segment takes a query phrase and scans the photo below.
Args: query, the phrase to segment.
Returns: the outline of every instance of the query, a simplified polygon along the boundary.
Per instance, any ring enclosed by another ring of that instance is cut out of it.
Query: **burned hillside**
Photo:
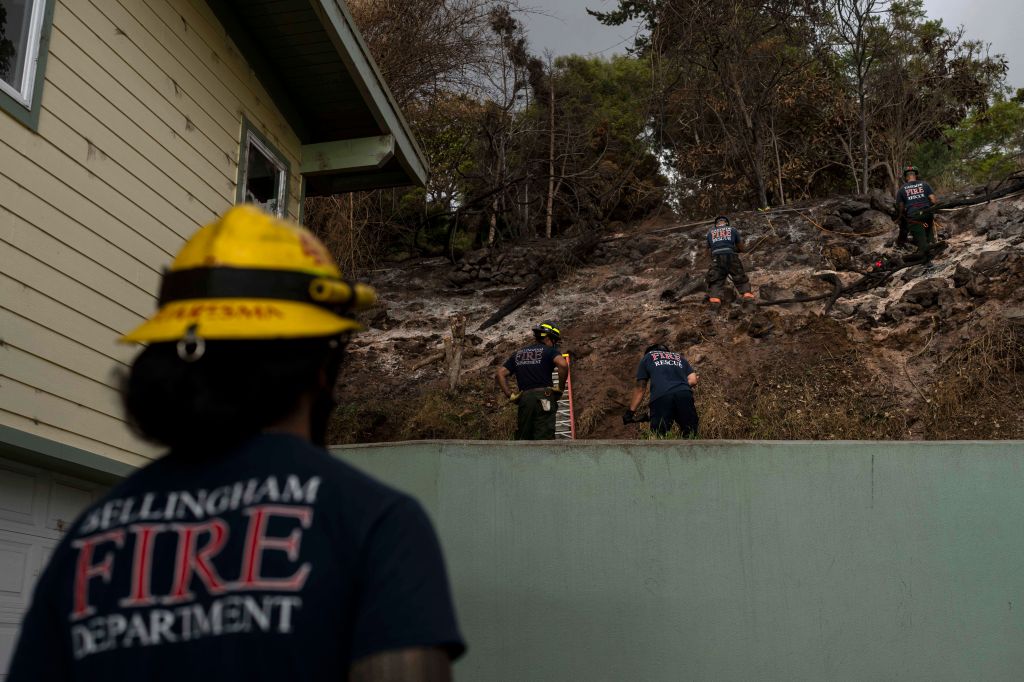
[[[742,256],[758,297],[755,311],[745,311],[733,301],[713,320],[708,313],[703,279],[709,260],[704,239],[707,222],[680,225],[658,219],[589,239],[562,239],[466,253],[455,265],[443,258],[413,260],[370,273],[383,302],[369,321],[370,330],[355,339],[340,395],[342,406],[331,433],[336,442],[430,438],[508,438],[515,414],[493,385],[493,369],[528,338],[531,325],[541,319],[558,319],[564,332],[562,348],[571,354],[578,438],[632,438],[639,428],[621,424],[637,364],[646,345],[660,341],[685,354],[702,378],[695,394],[704,438],[927,439],[1024,437],[1024,421],[1016,406],[1024,395],[1024,308],[1018,298],[1024,279],[1024,195],[1011,195],[985,203],[982,188],[959,197],[959,203],[980,202],[941,212],[936,226],[947,247],[929,263],[909,265],[893,242],[896,231],[889,198],[882,194],[840,198],[773,211],[733,214],[733,222],[746,233],[750,252]],[[448,390],[444,344],[454,314],[468,319],[459,388]],[[484,330],[481,324],[532,283],[526,303]]]

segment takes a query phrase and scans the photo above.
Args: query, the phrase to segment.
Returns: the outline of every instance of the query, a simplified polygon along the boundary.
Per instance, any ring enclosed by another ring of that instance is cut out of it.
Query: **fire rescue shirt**
[[[664,351],[651,351],[644,356],[637,370],[637,380],[650,381],[650,401],[652,402],[663,396],[680,391],[692,391],[687,379],[689,375],[695,371],[685,358],[679,353]]]
[[[504,364],[505,368],[516,377],[519,392],[537,388],[548,387],[552,385],[554,366],[554,358],[559,355],[559,351],[554,347],[541,344],[535,344],[516,351]]]
[[[736,254],[742,238],[740,232],[737,228],[730,226],[712,227],[707,234],[707,243],[713,255],[732,254]]]
[[[235,450],[206,458],[167,455],[128,478],[75,522],[53,555],[36,588],[11,666],[8,682],[80,680],[193,680],[337,681],[346,679],[351,662],[371,654],[408,647],[440,647],[454,659],[466,649],[456,623],[440,549],[430,522],[417,502],[361,473],[301,438],[284,434],[262,434]]]
[[[911,215],[916,212],[931,206],[931,201],[929,198],[934,192],[928,183],[920,180],[903,184],[898,191],[896,197],[897,204],[902,204],[905,208],[906,214]]]

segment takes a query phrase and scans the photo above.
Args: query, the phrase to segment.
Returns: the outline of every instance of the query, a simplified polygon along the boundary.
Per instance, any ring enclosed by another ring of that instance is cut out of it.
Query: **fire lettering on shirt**
[[[544,349],[540,348],[528,348],[517,351],[515,358],[515,363],[517,366],[528,365],[536,365],[541,364],[544,354]]]
[[[78,539],[72,542],[72,547],[79,550],[75,573],[73,609],[70,620],[79,620],[95,613],[95,608],[88,604],[88,594],[91,580],[98,577],[105,583],[111,582],[114,557],[114,552],[107,551],[99,563],[93,563],[93,557],[97,547],[111,543],[118,549],[124,545],[125,533],[122,528],[98,534],[88,538]]]
[[[227,588],[210,561],[221,551],[229,535],[228,525],[221,519],[216,518],[204,523],[190,524],[173,524],[172,529],[178,533],[177,556],[175,563],[175,578],[171,593],[164,599],[164,603],[178,603],[193,600],[195,596],[190,590],[193,576],[198,575],[209,593],[216,595],[224,592]],[[203,533],[207,535],[207,542],[200,549],[198,540]]]
[[[129,531],[134,534],[134,554],[132,564],[131,595],[119,601],[120,607],[127,608],[150,605],[157,601],[151,596],[150,585],[154,536],[167,528],[167,524],[136,524],[129,527]]]
[[[311,570],[310,563],[305,563],[289,578],[274,579],[264,577],[259,573],[263,552],[267,550],[275,550],[284,551],[291,562],[297,562],[303,529],[308,529],[312,521],[312,510],[307,507],[291,507],[275,505],[264,506],[246,509],[243,513],[250,517],[243,559],[243,565],[238,585],[240,589],[300,591]],[[300,527],[294,528],[286,538],[271,538],[266,535],[268,520],[274,516],[295,518],[299,521]]]

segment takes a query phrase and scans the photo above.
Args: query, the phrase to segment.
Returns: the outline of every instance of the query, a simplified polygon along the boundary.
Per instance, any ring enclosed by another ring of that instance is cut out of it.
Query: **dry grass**
[[[356,276],[365,269],[374,267],[381,250],[385,231],[380,224],[374,221],[373,215],[367,203],[373,197],[365,193],[351,193],[347,195],[306,198],[304,206],[304,222],[325,244],[338,261],[346,276]]]
[[[439,385],[432,385],[400,397],[392,397],[385,404],[351,403],[341,406],[333,417],[329,434],[329,442],[341,444],[364,442],[430,439],[507,440],[513,436],[516,424],[516,407],[502,398],[492,382],[474,378],[466,382],[453,392]]]
[[[901,400],[885,377],[871,375],[854,348],[838,343],[832,351],[825,345],[797,342],[780,347],[746,371],[750,383],[722,380],[713,369],[705,372],[696,396],[701,438],[718,439],[807,440],[858,439],[899,439],[907,436],[907,415],[901,406]]]
[[[587,438],[591,436],[612,410],[612,406],[605,404],[595,404],[584,408],[575,419],[575,431],[577,439]]]
[[[927,421],[927,437],[931,439],[1020,438],[1024,435],[1024,420],[1019,407],[1024,397],[1024,325],[1005,322],[985,328],[941,362],[938,372],[940,378],[930,388],[931,399]]]

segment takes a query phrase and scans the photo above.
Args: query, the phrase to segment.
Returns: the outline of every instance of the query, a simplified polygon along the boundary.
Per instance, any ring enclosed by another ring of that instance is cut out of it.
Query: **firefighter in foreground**
[[[509,400],[517,404],[517,421],[516,440],[554,440],[557,405],[568,376],[568,363],[556,348],[562,333],[553,323],[543,322],[532,329],[536,343],[517,350],[496,372],[496,383]],[[508,380],[511,375],[516,379],[517,390],[513,393]],[[558,385],[552,387],[552,374],[557,367]]]
[[[440,549],[428,518],[417,502],[346,465],[323,448],[348,334],[361,328],[351,312],[372,302],[373,290],[345,281],[330,255],[313,233],[248,206],[238,206],[196,233],[185,245],[163,278],[157,313],[121,340],[144,345],[123,383],[127,417],[142,436],[170,451],[121,482],[77,519],[54,552],[37,585],[10,669],[8,682],[87,680],[418,681],[450,680],[450,661],[465,649],[457,627]]]
[[[681,436],[691,438],[696,436],[699,421],[694,402],[693,389],[698,382],[698,376],[693,368],[680,353],[672,352],[663,344],[656,344],[647,348],[637,370],[635,387],[632,392],[630,407],[623,416],[623,424],[636,423],[636,411],[640,406],[649,382],[650,386],[650,411],[651,431],[658,436],[665,436],[676,423],[679,427]]]
[[[706,276],[709,300],[713,314],[718,312],[721,306],[727,280],[731,279],[733,284],[741,295],[745,305],[752,305],[755,298],[739,255],[743,251],[744,243],[740,231],[731,225],[728,216],[721,215],[716,217],[714,226],[707,232],[707,241],[711,254],[711,263]]]
[[[917,249],[911,258],[925,262],[930,259],[935,241],[934,224],[934,206],[938,203],[938,199],[930,185],[919,178],[918,169],[911,164],[905,168],[903,173],[904,183],[897,192],[896,200],[899,224],[899,234],[896,242],[898,247],[905,247],[908,233],[913,237]]]

